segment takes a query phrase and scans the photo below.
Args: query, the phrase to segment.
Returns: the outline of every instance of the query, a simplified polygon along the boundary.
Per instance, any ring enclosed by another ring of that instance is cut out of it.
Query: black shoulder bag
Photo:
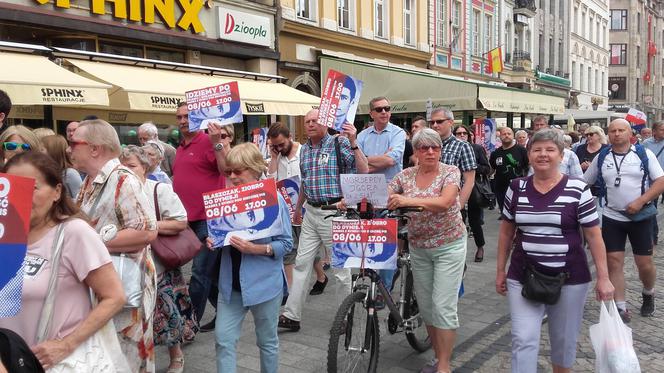
[[[569,273],[565,271],[555,276],[546,275],[536,270],[533,264],[526,259],[526,263],[522,291],[521,293],[523,297],[529,300],[549,305],[553,305],[557,303],[559,299],[562,287],[569,277]]]

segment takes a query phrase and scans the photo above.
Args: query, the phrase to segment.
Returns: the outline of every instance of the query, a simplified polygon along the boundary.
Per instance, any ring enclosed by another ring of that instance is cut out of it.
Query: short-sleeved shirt
[[[202,195],[204,193],[225,188],[225,176],[219,172],[213,147],[208,137],[203,131],[199,131],[189,144],[183,143],[178,147],[173,165],[173,188],[180,198],[186,209],[189,221],[197,221],[206,219],[204,204]]]
[[[515,178],[522,177],[527,173],[529,164],[527,150],[523,147],[517,144],[507,149],[500,147],[491,153],[489,162],[492,168],[495,170],[494,178],[496,186],[502,186],[503,190],[508,187],[509,183]]]
[[[64,223],[62,254],[58,270],[59,278],[57,286],[52,324],[46,339],[61,339],[72,333],[89,314],[91,310],[89,287],[83,282],[89,273],[112,261],[108,251],[98,235],[86,222],[80,219],[73,219]],[[22,305],[20,313],[16,317],[0,318],[0,327],[12,330],[18,334],[30,345],[35,345],[38,323],[45,300],[52,267],[51,258],[57,226],[52,228],[39,240],[29,245],[23,266],[24,278],[21,301]]]
[[[462,173],[477,169],[477,163],[474,152],[469,142],[458,140],[455,136],[451,135],[448,138],[443,140],[441,155],[441,162],[448,165],[456,166]]]
[[[335,147],[335,137],[326,134],[317,145],[313,145],[310,140],[306,144],[302,145],[302,149],[300,155],[300,173],[302,185],[302,189],[305,193],[308,202],[320,203],[328,201],[342,196],[340,184],[340,175],[337,157]],[[338,135],[339,148],[341,156],[343,160],[341,167],[341,173],[356,174],[355,163],[355,158],[348,139]]]
[[[534,186],[532,176],[513,180],[507,191],[502,215],[504,220],[514,223],[517,229],[514,241],[515,246],[511,258],[508,274],[508,278],[523,282],[526,263],[530,263],[542,273],[553,275],[566,271],[570,274],[566,284],[579,284],[589,282],[591,277],[583,244],[580,227],[591,227],[599,224],[598,216],[593,198],[587,185],[584,181],[563,175],[560,181],[546,194],[540,193]]]
[[[664,140],[657,141],[653,136],[649,138],[644,140],[642,144],[646,149],[648,149],[654,153],[660,165],[660,166],[664,167]]]
[[[366,156],[376,156],[387,155],[394,161],[394,165],[388,168],[382,170],[377,173],[383,173],[388,183],[398,173],[402,170],[405,145],[406,138],[405,131],[392,123],[388,123],[383,131],[379,132],[372,126],[360,132],[357,137],[357,144]]]
[[[616,154],[612,151],[608,153],[603,162],[602,169],[602,173],[606,186],[606,200],[601,202],[604,204],[603,215],[611,219],[626,222],[631,220],[620,212],[626,210],[628,204],[641,196],[641,191],[643,176],[643,172],[641,169],[641,160],[636,153],[634,146],[631,146],[630,150],[626,155],[622,154]],[[651,180],[664,176],[664,172],[651,150],[645,149],[648,159],[649,176]],[[598,157],[596,157],[586,171],[584,178],[587,183],[593,185],[598,177],[597,165],[598,161]],[[616,164],[620,170],[620,184],[617,188],[614,183],[618,175]],[[644,186],[646,191],[650,187],[647,181]]]
[[[439,247],[457,240],[463,236],[465,229],[459,206],[459,200],[457,195],[456,203],[446,211],[438,212],[426,211],[410,214],[411,219],[407,226],[409,241],[414,248],[423,249],[431,249]],[[440,163],[438,173],[431,185],[424,189],[417,188],[416,176],[420,166],[408,168],[397,175],[389,184],[389,188],[396,193],[415,198],[434,198],[440,196],[442,189],[451,184],[460,189],[460,173],[457,167]]]

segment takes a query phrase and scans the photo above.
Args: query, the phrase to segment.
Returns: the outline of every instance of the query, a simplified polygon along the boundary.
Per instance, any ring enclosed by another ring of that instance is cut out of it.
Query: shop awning
[[[285,115],[303,115],[320,104],[320,98],[279,83],[210,75],[124,65],[68,59],[68,62],[82,70],[82,74],[114,85],[109,91],[110,105],[114,110],[131,110],[149,112],[164,112],[173,113],[177,108],[177,103],[184,100],[184,95],[186,91],[212,86],[232,81],[237,81],[245,115],[264,115],[268,114]]]
[[[0,52],[0,89],[4,90],[10,97],[14,105],[100,105],[106,106],[110,103],[107,90],[110,86],[81,76],[59,66],[51,61],[46,57],[28,54],[5,52]]]
[[[392,112],[399,113],[426,112],[426,101],[430,98],[434,107],[445,107],[454,111],[465,110],[475,110],[477,106],[477,84],[438,77],[434,72],[428,73],[367,64],[359,62],[321,56],[321,79],[325,79],[329,69],[333,69],[341,72],[363,81],[363,86],[358,113],[369,113],[368,102],[375,97],[384,96],[388,98],[392,107]]]
[[[541,94],[515,89],[479,86],[478,94],[478,98],[484,108],[490,111],[520,113],[545,114],[563,114],[565,109],[565,99],[561,97],[557,96]]]

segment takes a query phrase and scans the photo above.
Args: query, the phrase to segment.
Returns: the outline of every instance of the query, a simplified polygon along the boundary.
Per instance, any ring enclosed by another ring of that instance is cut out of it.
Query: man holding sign
[[[301,234],[290,293],[284,312],[279,319],[279,327],[295,331],[299,331],[302,309],[305,301],[309,275],[311,271],[316,254],[321,243],[331,250],[332,246],[332,223],[330,219],[324,219],[328,213],[322,210],[322,206],[339,205],[341,201],[340,173],[366,173],[368,169],[366,158],[356,143],[356,130],[353,124],[347,123],[343,126],[343,135],[335,137],[328,134],[327,127],[318,124],[319,111],[315,109],[305,114],[305,130],[310,140],[302,146],[300,166],[302,184],[293,219],[294,223],[302,222]],[[334,269],[337,282],[337,296],[339,303],[350,292],[350,269]],[[302,221],[302,207],[306,201],[306,213]]]

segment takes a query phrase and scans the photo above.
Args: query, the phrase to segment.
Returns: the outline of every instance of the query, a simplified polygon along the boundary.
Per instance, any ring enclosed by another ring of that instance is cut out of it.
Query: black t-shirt
[[[585,161],[592,162],[594,158],[598,155],[602,148],[606,147],[608,145],[602,145],[596,152],[592,152],[592,153],[588,151],[588,145],[586,144],[582,144],[577,147],[575,152],[578,158],[579,158],[579,162],[582,163]]]
[[[405,146],[403,156],[403,169],[405,169],[411,166],[410,161],[411,156],[415,153],[414,152],[413,147],[411,141],[407,139],[405,142]]]
[[[494,179],[496,185],[504,186],[508,186],[511,180],[520,177],[527,175],[529,163],[528,162],[527,150],[523,147],[517,144],[505,150],[503,147],[498,148],[491,154],[489,162],[491,166],[495,171]]]

